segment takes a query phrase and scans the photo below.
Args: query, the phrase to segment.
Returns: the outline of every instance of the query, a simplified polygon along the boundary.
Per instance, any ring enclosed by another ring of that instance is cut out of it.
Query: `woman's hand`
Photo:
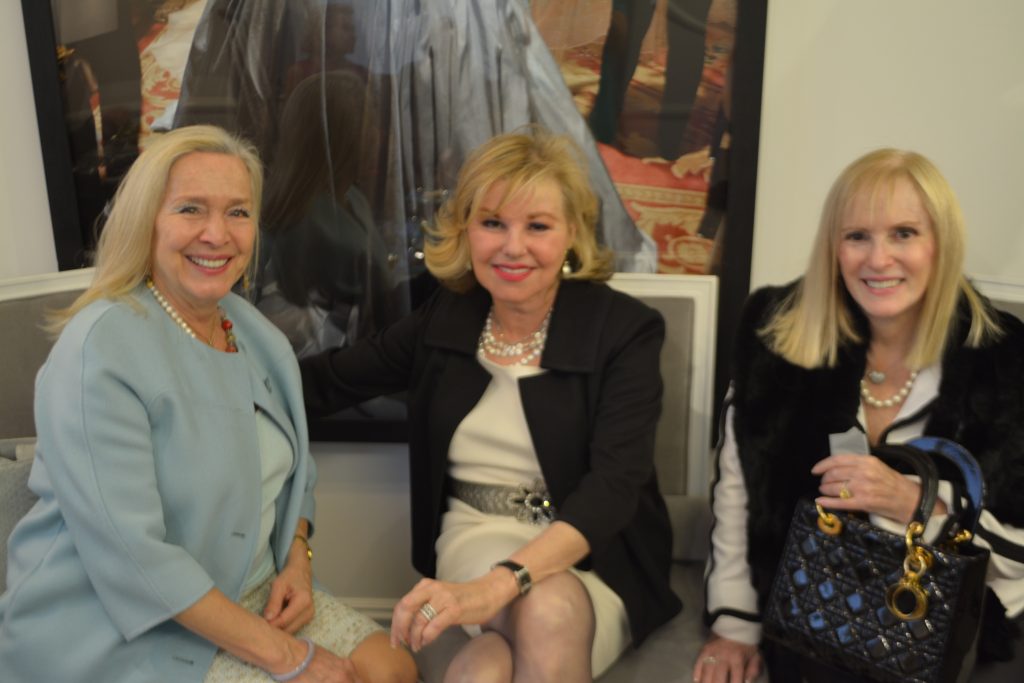
[[[317,646],[315,649],[314,656],[306,670],[299,676],[293,679],[293,683],[361,683],[362,679],[358,675],[354,665],[350,659],[338,657],[327,649]]]
[[[515,580],[510,571],[499,569],[471,581],[463,583],[452,583],[423,578],[394,607],[390,639],[394,647],[405,642],[415,652],[432,642],[448,627],[454,625],[487,623],[519,595]],[[437,614],[429,621],[421,610],[428,603]]]
[[[295,540],[290,550],[287,564],[271,584],[271,591],[263,615],[270,625],[290,633],[294,634],[313,619],[315,612],[313,596],[311,563],[306,552],[306,546],[300,540]]]
[[[699,653],[693,669],[693,682],[698,683],[744,683],[754,681],[760,674],[763,668],[763,663],[758,647],[725,638],[712,633]]]
[[[921,494],[921,487],[917,482],[891,468],[875,456],[867,455],[840,454],[827,457],[814,465],[811,472],[822,477],[818,490],[823,494],[815,501],[827,508],[848,511],[861,511],[878,514],[903,524],[909,524],[918,505]],[[938,500],[933,514],[942,514],[946,512],[945,504]]]

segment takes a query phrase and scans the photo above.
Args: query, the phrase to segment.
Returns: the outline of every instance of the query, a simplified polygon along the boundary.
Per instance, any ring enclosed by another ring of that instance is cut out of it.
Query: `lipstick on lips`
[[[533,271],[530,267],[520,264],[496,264],[492,266],[498,278],[506,281],[513,282],[518,282],[524,280]]]

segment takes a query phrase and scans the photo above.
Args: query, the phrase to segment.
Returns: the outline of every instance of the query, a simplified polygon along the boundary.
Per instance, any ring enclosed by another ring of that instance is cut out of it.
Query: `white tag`
[[[833,455],[841,453],[845,453],[862,455],[870,452],[868,441],[865,433],[855,426],[844,433],[829,434],[830,452]]]

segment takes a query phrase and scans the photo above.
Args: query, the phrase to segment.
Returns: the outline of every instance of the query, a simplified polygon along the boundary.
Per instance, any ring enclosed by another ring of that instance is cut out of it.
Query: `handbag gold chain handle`
[[[904,621],[910,621],[922,618],[927,613],[928,605],[927,595],[920,583],[920,578],[932,567],[933,557],[928,550],[915,544],[915,538],[923,533],[925,525],[915,521],[908,525],[905,538],[907,553],[903,564],[904,574],[898,582],[890,586],[886,593],[886,606],[892,614]],[[914,601],[912,609],[906,611],[900,607],[899,602],[908,592]]]

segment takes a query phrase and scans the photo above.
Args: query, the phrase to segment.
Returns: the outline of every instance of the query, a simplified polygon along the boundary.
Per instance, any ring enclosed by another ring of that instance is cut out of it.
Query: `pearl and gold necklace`
[[[860,381],[860,394],[865,404],[874,408],[888,408],[901,405],[908,395],[919,373],[916,370],[911,372],[909,378],[895,395],[886,399],[879,399],[873,396],[870,392],[867,384],[863,378]]]
[[[187,334],[194,339],[200,339],[194,330],[184,319],[156,287],[152,278],[147,278],[146,285],[152,293],[157,302],[174,322]],[[227,353],[234,353],[238,352],[232,323],[222,309],[218,307],[221,328],[225,331]],[[208,345],[213,347],[213,330],[206,341]]]
[[[478,345],[478,351],[494,358],[505,359],[519,358],[511,364],[518,365],[527,365],[540,356],[545,346],[551,315],[552,308],[548,312],[537,330],[520,340],[513,342],[507,342],[495,336],[493,331],[495,326],[492,307],[488,314]]]

